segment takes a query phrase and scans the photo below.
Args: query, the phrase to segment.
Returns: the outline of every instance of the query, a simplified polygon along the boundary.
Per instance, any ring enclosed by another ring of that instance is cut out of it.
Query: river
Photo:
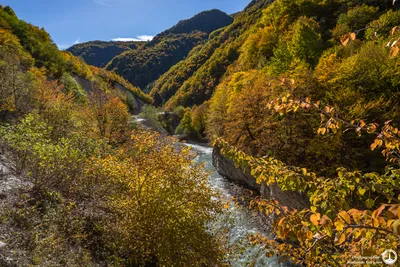
[[[260,229],[260,225],[251,213],[251,211],[245,207],[237,207],[231,199],[230,209],[229,207],[228,215],[223,216],[211,225],[211,231],[219,229],[216,228],[227,227],[228,231],[228,239],[230,245],[239,244],[243,247],[243,251],[229,262],[233,267],[250,266],[269,266],[273,267],[278,266],[293,266],[292,264],[286,263],[279,263],[277,255],[268,259],[265,255],[266,250],[259,246],[251,246],[246,242],[249,234],[261,233],[261,235],[266,234]],[[230,200],[233,195],[231,184],[227,179],[223,177],[217,172],[212,163],[212,148],[207,146],[195,144],[183,144],[190,146],[197,154],[195,162],[199,164],[205,164],[205,168],[211,173],[209,181],[210,185],[215,189],[220,191],[224,200]],[[227,221],[227,216],[229,217]]]
[[[180,143],[182,145],[190,146],[197,155],[194,160],[196,164],[204,164],[206,169],[210,172],[209,182],[211,187],[221,192],[221,196],[225,202],[230,200],[230,205],[229,210],[210,225],[210,232],[216,232],[225,228],[228,232],[228,242],[230,247],[234,248],[231,255],[227,257],[231,266],[236,267],[248,266],[261,267],[291,267],[296,265],[288,263],[280,263],[277,256],[267,258],[265,249],[260,246],[252,246],[247,242],[249,234],[255,234],[266,235],[261,226],[254,217],[249,209],[245,207],[237,207],[231,198],[234,194],[230,183],[226,178],[221,176],[214,167],[212,163],[212,147],[198,144]],[[146,119],[144,119],[140,116],[133,116],[133,120],[145,127],[148,128],[145,124]]]

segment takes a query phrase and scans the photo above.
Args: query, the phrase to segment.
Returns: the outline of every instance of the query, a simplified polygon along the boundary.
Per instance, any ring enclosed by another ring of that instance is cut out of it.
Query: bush
[[[141,115],[145,120],[146,118],[146,125],[147,125],[153,129],[160,132],[164,131],[164,127],[161,121],[160,120],[160,113],[161,111],[153,106],[149,105],[145,105],[143,108]]]

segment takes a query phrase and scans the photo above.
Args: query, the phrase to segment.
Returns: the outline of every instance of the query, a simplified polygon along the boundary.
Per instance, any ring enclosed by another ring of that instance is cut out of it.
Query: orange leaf
[[[394,46],[394,48],[393,46],[390,53],[391,57],[396,57],[399,52],[399,50],[400,50],[398,46]]]
[[[392,28],[390,34],[390,35],[394,35],[396,30],[397,30],[398,27],[396,26]]]
[[[321,220],[320,219],[320,224],[323,225],[327,224],[327,223],[331,222],[330,218],[325,215],[324,214]]]
[[[346,239],[346,235],[343,233],[340,237],[338,244],[340,245],[340,244],[344,243]]]
[[[339,211],[339,215],[338,217],[343,219],[347,224],[351,224],[351,219],[349,214],[345,211],[341,211],[340,213]]]
[[[373,212],[372,215],[373,218],[377,218],[382,212],[386,207],[386,205],[381,205],[378,209]]]
[[[378,146],[376,145],[378,144],[374,143],[373,144],[372,143],[370,147],[373,152],[376,148]]]
[[[351,40],[355,41],[354,40],[356,39],[356,35],[353,31],[353,33],[350,33],[350,36]]]
[[[340,43],[341,42],[343,46],[346,46],[350,40],[349,34],[347,34],[343,35],[340,39]]]
[[[319,221],[321,217],[320,218],[320,213],[315,213],[317,214],[312,214],[310,217],[310,221],[316,226],[320,225],[319,224]]]

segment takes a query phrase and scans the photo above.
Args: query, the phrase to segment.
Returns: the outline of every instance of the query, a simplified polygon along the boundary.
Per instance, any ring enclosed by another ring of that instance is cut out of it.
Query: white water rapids
[[[278,257],[267,258],[265,255],[266,251],[259,246],[252,246],[246,242],[249,234],[254,234],[256,233],[265,234],[260,231],[259,226],[255,221],[250,211],[245,207],[238,207],[231,201],[229,212],[228,226],[227,224],[226,218],[222,218],[214,223],[210,228],[219,228],[227,226],[228,230],[228,238],[230,245],[236,244],[240,244],[243,246],[243,250],[230,261],[230,264],[235,267],[248,266],[269,266],[273,267],[278,266],[295,266],[288,263],[278,263]],[[227,179],[223,177],[217,172],[212,163],[212,148],[206,146],[195,144],[184,144],[191,147],[198,154],[194,161],[199,164],[205,164],[206,169],[211,172],[209,182],[211,186],[222,193],[224,200],[230,200],[232,196],[232,191],[230,183]]]

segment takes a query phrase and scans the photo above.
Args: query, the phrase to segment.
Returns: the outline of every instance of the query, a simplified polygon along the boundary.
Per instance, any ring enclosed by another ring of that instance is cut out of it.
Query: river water
[[[221,216],[216,222],[211,225],[211,231],[224,227],[228,229],[228,241],[230,245],[238,245],[239,252],[231,253],[233,254],[240,253],[230,260],[231,265],[235,267],[248,266],[269,266],[273,267],[278,266],[294,266],[290,263],[278,263],[278,257],[267,258],[265,255],[266,250],[258,246],[252,246],[246,242],[249,234],[259,233],[263,235],[267,234],[260,229],[260,225],[251,213],[251,211],[245,207],[239,207],[230,200],[233,194],[231,183],[217,172],[212,163],[212,148],[206,146],[195,144],[184,144],[191,147],[197,154],[195,162],[199,164],[205,164],[205,168],[211,172],[209,182],[212,187],[222,193],[223,200],[229,200],[231,201],[230,207],[227,215]]]
[[[280,263],[277,256],[267,258],[265,249],[260,246],[251,246],[247,240],[249,235],[258,233],[261,235],[266,235],[262,228],[260,223],[257,223],[257,219],[252,216],[251,212],[248,208],[235,205],[231,198],[234,194],[230,182],[219,174],[212,164],[212,147],[204,145],[184,143],[179,144],[190,146],[197,155],[194,160],[198,164],[205,164],[205,169],[210,172],[209,182],[211,187],[220,192],[224,202],[230,201],[229,210],[210,225],[210,232],[217,232],[223,229],[227,230],[228,240],[228,244],[232,249],[231,255],[227,257],[231,266],[236,267],[248,266],[261,267],[291,267],[296,265],[288,263]],[[142,125],[146,120],[139,116],[133,116],[133,120]]]

